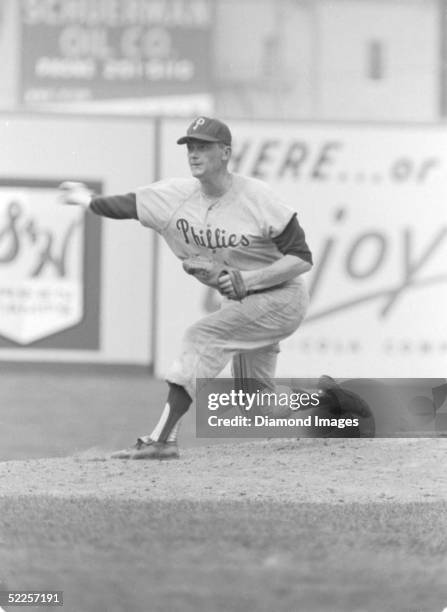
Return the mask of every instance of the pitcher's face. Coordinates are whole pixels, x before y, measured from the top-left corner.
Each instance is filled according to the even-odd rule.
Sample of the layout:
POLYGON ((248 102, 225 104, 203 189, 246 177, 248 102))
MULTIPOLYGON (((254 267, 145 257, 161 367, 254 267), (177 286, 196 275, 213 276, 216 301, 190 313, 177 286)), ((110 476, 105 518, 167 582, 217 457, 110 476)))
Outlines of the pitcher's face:
POLYGON ((231 153, 231 149, 226 145, 219 143, 191 139, 187 144, 187 150, 188 160, 192 175, 196 178, 201 179, 208 179, 215 175, 219 174, 226 169, 231 153))

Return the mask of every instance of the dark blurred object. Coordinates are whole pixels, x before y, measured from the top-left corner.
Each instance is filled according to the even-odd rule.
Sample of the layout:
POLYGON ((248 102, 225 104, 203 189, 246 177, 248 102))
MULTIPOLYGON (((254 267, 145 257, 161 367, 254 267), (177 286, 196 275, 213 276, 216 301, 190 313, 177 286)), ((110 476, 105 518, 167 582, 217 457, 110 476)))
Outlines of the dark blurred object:
POLYGON ((411 398, 408 408, 409 412, 414 418, 416 423, 422 426, 424 426, 430 422, 433 422, 435 415, 435 407, 434 403, 430 397, 419 395, 411 398))
POLYGON ((445 402, 447 397, 447 383, 436 387, 432 389, 433 400, 434 406, 436 411, 440 409, 445 402))

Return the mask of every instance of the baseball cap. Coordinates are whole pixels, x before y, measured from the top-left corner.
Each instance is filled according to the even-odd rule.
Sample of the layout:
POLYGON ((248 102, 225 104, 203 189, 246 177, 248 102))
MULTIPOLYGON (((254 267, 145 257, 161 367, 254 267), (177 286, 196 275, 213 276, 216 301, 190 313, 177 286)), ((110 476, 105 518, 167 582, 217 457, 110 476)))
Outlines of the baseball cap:
POLYGON ((192 139, 201 140, 209 142, 221 142, 231 147, 232 137, 230 130, 226 124, 217 119, 201 116, 194 120, 188 128, 186 135, 177 140, 177 144, 185 144, 192 139))

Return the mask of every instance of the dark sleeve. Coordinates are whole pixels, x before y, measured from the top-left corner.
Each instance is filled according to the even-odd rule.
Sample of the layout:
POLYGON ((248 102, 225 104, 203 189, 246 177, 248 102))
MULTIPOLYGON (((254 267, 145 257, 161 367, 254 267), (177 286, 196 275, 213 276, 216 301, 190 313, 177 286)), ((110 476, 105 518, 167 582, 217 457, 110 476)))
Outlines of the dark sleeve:
POLYGON ((93 197, 90 203, 90 210, 98 215, 114 219, 138 219, 136 203, 136 193, 129 193, 124 195, 108 196, 97 196, 93 197))
POLYGON ((296 256, 311 264, 313 263, 312 258, 312 254, 306 242, 304 230, 300 226, 295 213, 281 234, 274 238, 273 241, 276 245, 279 251, 284 255, 289 254, 296 256))

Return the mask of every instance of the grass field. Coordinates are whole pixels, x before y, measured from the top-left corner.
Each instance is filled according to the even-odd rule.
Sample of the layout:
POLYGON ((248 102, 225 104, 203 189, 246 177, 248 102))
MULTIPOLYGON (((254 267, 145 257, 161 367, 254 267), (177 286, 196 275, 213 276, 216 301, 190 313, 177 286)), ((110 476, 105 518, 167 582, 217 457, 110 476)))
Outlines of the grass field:
POLYGON ((447 597, 445 578, 447 545, 440 533, 447 532, 447 504, 351 504, 343 505, 244 501, 190 502, 100 500, 90 497, 63 500, 43 496, 36 498, 19 498, 3 502, 0 526, 4 534, 0 558, 8 588, 55 588, 64 590, 65 609, 117 612, 139 610, 181 612, 212 611, 233 612, 246 610, 273 611, 343 610, 347 612, 365 610, 443 610, 447 597))
MULTIPOLYGON (((65 456, 93 447, 113 449, 131 445, 137 436, 150 432, 165 402, 166 384, 141 373, 129 374, 90 372, 75 365, 71 373, 66 366, 60 368, 7 366, 0 373, 0 460, 61 456, 65 456)), ((182 436, 185 446, 197 446, 210 441, 195 438, 195 421, 191 413, 182 426, 182 436)))
POLYGON ((63 589, 67 612, 237 612, 241 611, 316 612, 441 612, 447 605, 447 473, 444 468, 447 445, 446 439, 392 440, 279 440, 217 444, 195 439, 192 414, 185 422, 183 439, 186 448, 180 461, 164 463, 103 461, 105 450, 129 443, 157 415, 165 386, 146 377, 15 371, 1 373, 0 448, 0 585, 6 589, 63 589))

